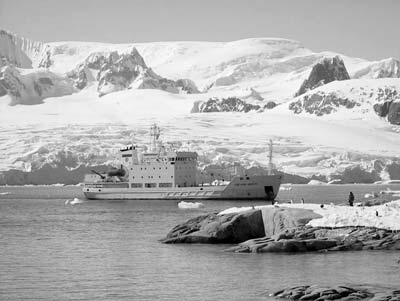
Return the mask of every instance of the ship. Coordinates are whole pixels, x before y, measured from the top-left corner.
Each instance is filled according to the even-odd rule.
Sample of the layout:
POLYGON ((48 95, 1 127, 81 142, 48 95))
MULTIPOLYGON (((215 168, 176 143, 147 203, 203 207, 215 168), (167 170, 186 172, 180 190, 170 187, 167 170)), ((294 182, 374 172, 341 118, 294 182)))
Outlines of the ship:
POLYGON ((161 129, 155 124, 150 129, 151 142, 148 151, 139 151, 137 146, 132 145, 119 150, 119 168, 115 168, 106 173, 100 173, 94 170, 89 174, 85 175, 83 186, 83 193, 86 198, 92 200, 130 200, 139 199, 143 200, 152 199, 193 200, 264 200, 273 202, 277 195, 283 176, 272 172, 272 141, 270 142, 269 163, 268 173, 260 175, 233 174, 230 181, 214 181, 210 183, 199 183, 197 170, 198 154, 189 150, 183 151, 165 147, 160 140, 161 129))

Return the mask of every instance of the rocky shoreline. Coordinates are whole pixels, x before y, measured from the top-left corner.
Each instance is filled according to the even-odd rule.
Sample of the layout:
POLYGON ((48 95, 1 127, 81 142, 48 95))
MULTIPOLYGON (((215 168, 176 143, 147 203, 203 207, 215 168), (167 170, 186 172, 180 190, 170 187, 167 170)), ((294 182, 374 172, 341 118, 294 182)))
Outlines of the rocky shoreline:
POLYGON ((308 221, 322 217, 311 210, 294 208, 271 207, 260 209, 255 209, 220 215, 214 213, 193 218, 173 228, 161 242, 166 243, 212 243, 237 244, 225 250, 231 252, 251 253, 274 252, 300 252, 366 250, 400 250, 400 232, 372 227, 357 227, 353 226, 339 227, 312 227, 307 225, 308 221))
POLYGON ((311 301, 318 300, 359 300, 388 301, 396 301, 400 300, 400 289, 395 289, 379 287, 374 287, 366 285, 340 285, 328 287, 316 285, 305 285, 303 286, 298 286, 280 290, 269 295, 278 299, 303 300, 311 301))

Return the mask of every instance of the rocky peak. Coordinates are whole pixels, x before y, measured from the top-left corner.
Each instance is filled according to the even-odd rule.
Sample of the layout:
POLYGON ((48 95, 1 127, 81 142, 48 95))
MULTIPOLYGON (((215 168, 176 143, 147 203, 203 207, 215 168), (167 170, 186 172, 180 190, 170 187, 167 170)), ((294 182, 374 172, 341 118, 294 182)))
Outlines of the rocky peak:
POLYGON ((301 95, 310 90, 336 80, 346 80, 350 79, 350 78, 343 61, 339 56, 329 58, 325 58, 320 62, 313 66, 309 76, 302 84, 299 90, 295 96, 301 95))

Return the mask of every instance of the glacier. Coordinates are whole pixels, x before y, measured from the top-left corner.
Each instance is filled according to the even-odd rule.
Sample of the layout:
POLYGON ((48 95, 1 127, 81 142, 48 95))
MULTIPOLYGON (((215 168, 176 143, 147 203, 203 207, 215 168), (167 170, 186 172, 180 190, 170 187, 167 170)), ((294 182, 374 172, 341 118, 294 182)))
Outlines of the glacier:
MULTIPOLYGON (((246 168, 266 167, 268 163, 268 139, 274 140, 274 162, 278 170, 316 180, 330 180, 347 175, 348 181, 360 182, 359 169, 371 176, 369 181, 400 179, 399 165, 400 125, 390 122, 388 114, 378 114, 375 105, 388 103, 396 110, 400 97, 399 61, 393 58, 371 61, 326 51, 317 53, 305 48, 297 41, 274 38, 255 38, 229 42, 167 42, 116 44, 81 42, 63 42, 41 43, 18 37, 7 31, 0 30, 0 54, 3 58, 0 75, 0 173, 16 170, 32 173, 43 168, 55 173, 61 168, 71 172, 82 166, 99 166, 116 164, 115 156, 119 148, 130 144, 147 145, 150 125, 157 122, 161 128, 163 141, 178 148, 190 148, 199 153, 203 168, 208 164, 233 164, 237 161, 246 168), (296 97, 296 93, 315 65, 327 58, 337 57, 343 60, 350 79, 333 81, 316 87, 296 97), (192 109, 211 99, 224 99, 237 98, 236 112, 216 109, 205 114, 192 109), (242 112, 241 107, 254 108, 242 112)), ((8 183, 5 178, 0 183, 8 183)))

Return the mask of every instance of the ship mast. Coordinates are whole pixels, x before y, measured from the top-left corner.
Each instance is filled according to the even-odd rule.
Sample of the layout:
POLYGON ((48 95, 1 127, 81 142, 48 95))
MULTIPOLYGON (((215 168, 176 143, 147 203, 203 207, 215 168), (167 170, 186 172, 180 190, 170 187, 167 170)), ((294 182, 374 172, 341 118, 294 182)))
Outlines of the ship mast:
POLYGON ((273 153, 273 143, 271 138, 269 141, 269 154, 268 171, 268 175, 272 175, 273 167, 272 159, 273 153))
POLYGON ((161 131, 159 127, 155 124, 153 124, 153 125, 150 129, 151 143, 150 148, 150 152, 153 153, 157 152, 157 142, 160 136, 161 131))

